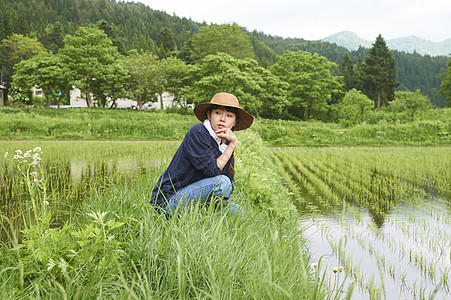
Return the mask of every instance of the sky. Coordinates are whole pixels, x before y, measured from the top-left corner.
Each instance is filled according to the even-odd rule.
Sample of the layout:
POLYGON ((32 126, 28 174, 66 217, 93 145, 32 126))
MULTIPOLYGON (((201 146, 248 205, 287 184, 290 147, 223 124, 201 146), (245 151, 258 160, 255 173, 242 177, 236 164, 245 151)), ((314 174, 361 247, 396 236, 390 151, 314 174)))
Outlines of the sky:
POLYGON ((230 24, 234 22, 250 31, 256 30, 274 36, 301 38, 308 40, 318 40, 342 31, 352 31, 362 38, 373 42, 380 33, 385 40, 405 37, 413 35, 431 41, 438 42, 451 38, 451 0, 229 0, 225 1, 205 0, 133 0, 133 2, 141 2, 156 10, 164 11, 169 14, 189 18, 194 21, 218 24, 230 24))

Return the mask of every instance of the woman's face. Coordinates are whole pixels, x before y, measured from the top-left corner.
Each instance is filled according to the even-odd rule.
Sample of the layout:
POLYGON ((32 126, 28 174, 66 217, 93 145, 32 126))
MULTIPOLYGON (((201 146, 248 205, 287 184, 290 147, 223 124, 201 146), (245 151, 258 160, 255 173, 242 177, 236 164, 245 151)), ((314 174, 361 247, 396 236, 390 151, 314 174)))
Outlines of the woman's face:
POLYGON ((210 111, 212 112, 207 112, 207 116, 210 121, 213 130, 216 131, 220 129, 227 128, 232 129, 233 125, 234 127, 236 123, 236 115, 233 113, 228 111, 224 108, 217 108, 210 111))

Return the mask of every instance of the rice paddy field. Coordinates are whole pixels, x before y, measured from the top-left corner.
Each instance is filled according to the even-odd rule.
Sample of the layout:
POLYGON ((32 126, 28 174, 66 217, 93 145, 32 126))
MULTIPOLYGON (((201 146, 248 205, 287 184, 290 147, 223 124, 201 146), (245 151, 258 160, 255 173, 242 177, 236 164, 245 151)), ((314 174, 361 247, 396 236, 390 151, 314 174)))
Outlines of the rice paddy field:
POLYGON ((162 219, 147 203, 155 180, 168 164, 180 141, 1 141, 0 153, 8 152, 7 159, 0 157, 0 208, 2 216, 2 231, 0 294, 9 298, 140 299, 440 299, 451 299, 451 147, 383 147, 265 148, 255 133, 240 133, 241 148, 237 149, 237 180, 234 198, 248 213, 244 221, 199 208, 170 220, 162 219), (18 170, 14 158, 17 149, 39 155, 42 159, 36 169, 24 169, 25 175, 37 172, 27 179, 18 170), (284 201, 293 203, 293 211, 284 201), (38 229, 29 224, 39 223, 38 229))
POLYGON ((299 224, 308 240, 309 247, 313 260, 319 262, 319 268, 339 267, 340 272, 340 282, 356 282, 352 299, 451 299, 451 293, 451 171, 451 149, 447 147, 357 147, 353 148, 333 147, 329 148, 273 148, 272 153, 294 198, 300 214, 299 224))

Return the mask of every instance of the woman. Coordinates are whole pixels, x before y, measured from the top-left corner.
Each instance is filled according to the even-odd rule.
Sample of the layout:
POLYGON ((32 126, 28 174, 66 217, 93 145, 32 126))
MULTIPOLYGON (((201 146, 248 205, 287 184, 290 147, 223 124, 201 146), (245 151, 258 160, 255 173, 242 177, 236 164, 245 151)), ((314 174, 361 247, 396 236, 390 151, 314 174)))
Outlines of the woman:
POLYGON ((227 200, 233 191, 234 175, 234 158, 233 153, 239 141, 233 131, 243 130, 251 126, 254 118, 248 113, 239 107, 239 102, 234 95, 227 93, 218 93, 207 103, 200 103, 194 109, 195 116, 203 123, 192 126, 187 133, 185 137, 167 168, 159 178, 152 192, 151 203, 158 206, 162 212, 169 216, 171 212, 185 208, 193 201, 213 202, 217 205, 226 205, 229 211, 243 213, 239 206, 233 203, 228 204, 227 200))

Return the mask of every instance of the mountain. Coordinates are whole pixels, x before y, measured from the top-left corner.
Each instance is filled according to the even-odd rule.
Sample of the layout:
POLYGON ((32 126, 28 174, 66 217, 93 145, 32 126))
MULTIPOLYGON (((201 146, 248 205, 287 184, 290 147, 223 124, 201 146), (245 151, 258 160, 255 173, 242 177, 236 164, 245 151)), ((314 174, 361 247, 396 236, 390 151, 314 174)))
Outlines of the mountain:
POLYGON ((342 46, 348 49, 349 50, 356 50, 361 46, 366 48, 370 48, 372 43, 371 42, 361 38, 356 34, 352 32, 348 31, 343 31, 329 36, 321 40, 321 41, 325 42, 334 43, 340 46, 342 46))
MULTIPOLYGON (((387 46, 389 49, 407 52, 408 53, 413 53, 415 52, 423 55, 438 56, 447 56, 451 54, 451 38, 440 42, 433 42, 414 36, 408 36, 408 37, 386 40, 387 46)), ((356 50, 361 46, 367 48, 371 48, 372 42, 361 38, 355 33, 348 31, 344 31, 328 36, 320 41, 333 43, 346 48, 349 50, 356 50)))

